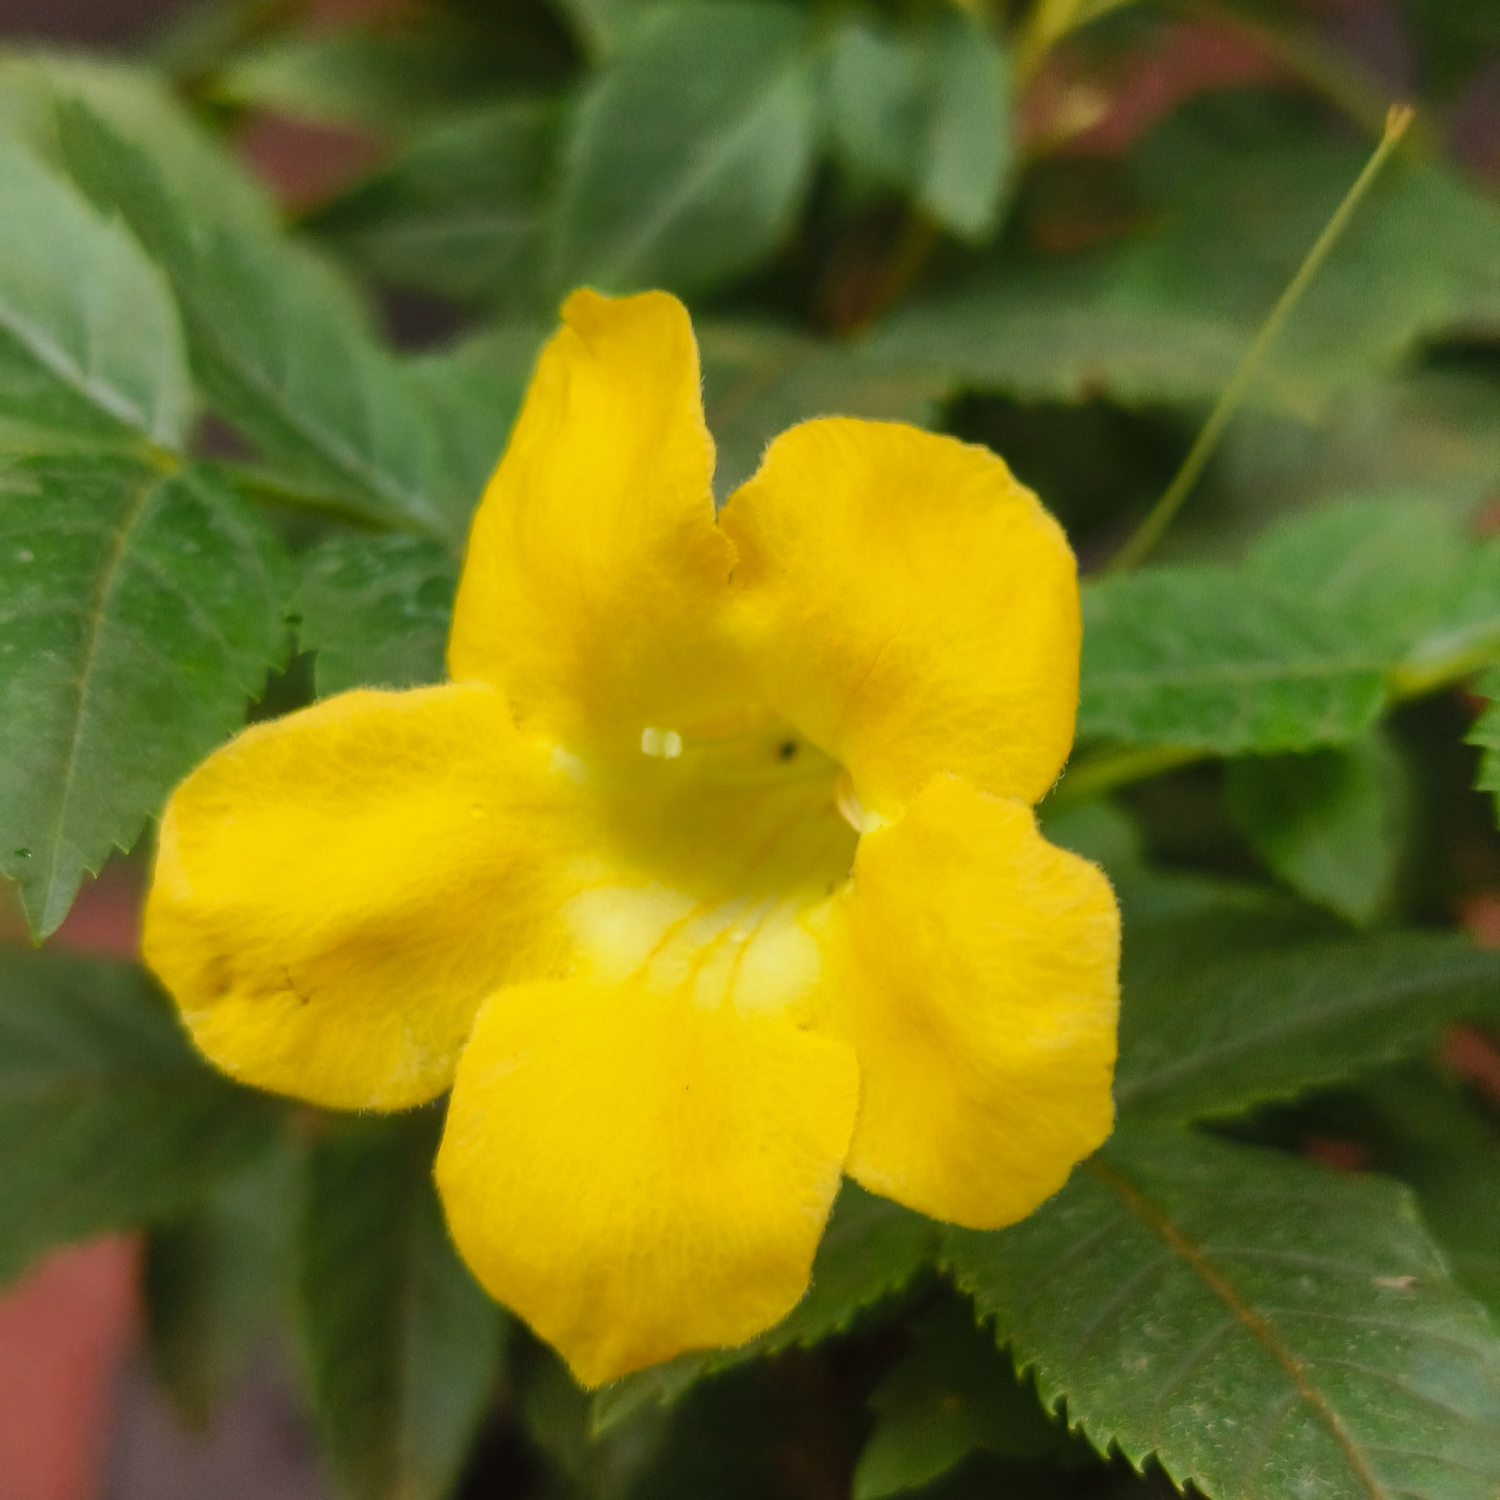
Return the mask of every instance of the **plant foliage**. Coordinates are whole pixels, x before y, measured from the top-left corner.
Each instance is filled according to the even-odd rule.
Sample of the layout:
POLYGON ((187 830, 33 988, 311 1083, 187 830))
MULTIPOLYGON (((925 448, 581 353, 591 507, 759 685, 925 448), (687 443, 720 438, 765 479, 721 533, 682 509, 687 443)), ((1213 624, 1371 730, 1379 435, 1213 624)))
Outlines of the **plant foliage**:
POLYGON ((0 1278, 17 1278, 53 1247, 115 1229, 139 1229, 150 1362, 185 1423, 206 1425, 269 1328, 290 1330, 329 1471, 352 1500, 441 1500, 504 1493, 597 1500, 1159 1493, 1164 1479, 1215 1500, 1482 1500, 1500 1480, 1500 836, 1500 580, 1492 501, 1500 460, 1500 207, 1482 173, 1500 34, 1485 0, 1423 0, 1389 13, 1420 117, 1272 347, 1160 555, 1126 572, 1109 569, 1361 165, 1390 91, 1324 7, 1039 1, 986 6, 809 0, 446 0, 319 28, 304 8, 206 5, 132 63, 13 51, 0 70, 0 868, 15 896, 0 952, 0 1278), (1084 568, 1078 748, 1042 813, 1049 836, 1106 866, 1126 918, 1115 1137, 1029 1220, 997 1231, 941 1226, 845 1183, 799 1307, 743 1349, 696 1351, 590 1395, 478 1289, 450 1246, 430 1175, 442 1104, 385 1119, 342 1117, 243 1090, 200 1062, 139 963, 67 951, 118 892, 139 887, 154 820, 175 781, 244 724, 350 688, 438 682, 465 534, 563 294, 584 282, 614 293, 665 286, 692 304, 722 501, 785 426, 824 413, 914 422, 995 446, 1062 519, 1084 568), (272 117, 358 139, 365 166, 296 199, 247 167, 243 145, 272 117))

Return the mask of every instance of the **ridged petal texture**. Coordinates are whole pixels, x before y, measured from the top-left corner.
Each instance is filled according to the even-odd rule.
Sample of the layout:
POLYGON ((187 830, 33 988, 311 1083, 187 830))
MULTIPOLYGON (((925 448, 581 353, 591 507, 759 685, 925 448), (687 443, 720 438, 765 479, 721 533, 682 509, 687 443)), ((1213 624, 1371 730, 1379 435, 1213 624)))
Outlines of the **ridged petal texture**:
POLYGON ((659 292, 615 301, 582 291, 570 299, 473 526, 449 644, 450 686, 404 692, 351 692, 244 732, 186 779, 165 813, 144 946, 202 1051, 238 1079, 335 1107, 397 1109, 453 1089, 437 1176, 456 1244, 484 1285, 555 1345, 589 1386, 692 1348, 741 1343, 782 1317, 800 1298, 841 1173, 934 1217, 986 1228, 1018 1220, 1053 1192, 1111 1129, 1118 942, 1116 903, 1098 869, 1042 840, 1030 810, 1068 754, 1076 705, 1080 617, 1073 560, 1058 526, 992 453, 900 425, 825 419, 790 430, 717 517, 695 342, 682 305, 659 292))

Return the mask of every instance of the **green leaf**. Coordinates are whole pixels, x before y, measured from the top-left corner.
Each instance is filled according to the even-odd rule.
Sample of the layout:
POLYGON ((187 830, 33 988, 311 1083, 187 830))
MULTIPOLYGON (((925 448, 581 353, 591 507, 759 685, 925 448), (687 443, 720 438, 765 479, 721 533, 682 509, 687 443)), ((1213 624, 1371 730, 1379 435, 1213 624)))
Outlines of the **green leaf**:
POLYGON ((511 101, 448 123, 423 136, 392 163, 310 217, 304 224, 370 273, 386 282, 461 299, 479 299, 507 309, 531 309, 541 304, 558 130, 558 108, 548 101, 511 101))
POLYGON ((285 652, 283 559, 265 523, 206 468, 191 466, 170 472, 124 456, 21 457, 0 463, 0 820, 0 873, 17 882, 32 931, 45 936, 61 923, 85 873, 97 871, 113 848, 129 848, 176 780, 244 722, 245 707, 285 652))
POLYGON ((1304 423, 1284 414, 1245 409, 1226 435, 1214 464, 1215 488, 1222 484, 1245 522, 1265 523, 1272 510, 1290 511, 1357 494, 1391 492, 1420 500, 1432 511, 1447 510, 1463 520, 1490 496, 1500 457, 1500 387, 1471 368, 1447 361, 1405 370, 1399 378, 1371 382, 1336 398, 1315 422, 1304 423))
POLYGON ((877 325, 858 347, 869 366, 889 372, 919 373, 941 382, 949 395, 968 390, 1010 393, 1032 399, 1075 402, 1102 396, 1128 406, 1205 402, 1217 394, 1232 374, 1253 332, 1169 301, 1157 306, 1103 298, 1089 267, 1066 262, 1012 265, 985 271, 912 299, 877 325))
POLYGON ((434 495, 438 440, 398 361, 377 343, 352 311, 349 295, 328 267, 294 243, 214 221, 196 224, 173 198, 153 162, 81 105, 65 104, 60 113, 62 138, 73 173, 97 204, 122 216, 169 276, 178 299, 195 374, 210 402, 288 475, 361 516, 454 540, 461 526, 434 495))
POLYGON ((1370 1080, 1360 1088, 1360 1100, 1373 1110, 1385 1133, 1380 1154, 1381 1165, 1412 1186, 1426 1222, 1438 1240, 1458 1281, 1487 1305, 1492 1317, 1500 1321, 1500 1131, 1460 1091, 1426 1067, 1413 1066, 1370 1080))
POLYGON ((755 1357, 797 1346, 810 1346, 849 1328, 859 1315, 902 1290, 934 1257, 939 1229, 934 1223, 886 1199, 876 1197, 845 1179, 815 1259, 808 1293, 787 1318, 760 1337, 736 1349, 691 1353, 607 1385, 594 1397, 593 1430, 600 1435, 651 1404, 673 1402, 703 1375, 732 1367, 755 1357))
POLYGON ((878 1385, 869 1400, 875 1415, 874 1430, 861 1452, 853 1478, 853 1500, 874 1500, 927 1485, 977 1449, 1017 1458, 1038 1458, 1055 1452, 1066 1442, 1066 1428, 1045 1414, 1030 1383, 1020 1381, 1008 1356, 996 1348, 992 1335, 977 1325, 972 1307, 956 1301, 914 1323, 910 1331, 915 1346, 878 1385))
POLYGON ((290 1136, 283 1133, 272 1150, 212 1190, 189 1214, 153 1228, 146 1240, 142 1281, 148 1349, 154 1373, 182 1422, 190 1428, 204 1429, 270 1322, 288 1283, 302 1157, 290 1136))
POLYGON ((854 176, 904 191, 941 225, 968 239, 982 238, 993 229, 1010 163, 1008 70, 1005 56, 985 26, 967 12, 945 7, 898 31, 859 17, 848 20, 834 38, 829 79, 830 117, 835 140, 854 176))
POLYGON ((413 1115, 336 1122, 314 1150, 301 1240, 300 1315, 316 1415, 327 1452, 355 1500, 435 1500, 448 1492, 481 1422, 497 1375, 503 1325, 501 1312, 481 1291, 451 1246, 432 1179, 432 1163, 442 1118, 430 1110, 413 1115))
POLYGON ((166 448, 181 448, 191 421, 193 398, 181 333, 171 295, 160 274, 120 225, 103 220, 70 184, 46 171, 24 148, 0 138, 0 197, 5 201, 8 227, 0 269, 0 414, 38 428, 78 429, 106 436, 139 436, 166 448))
MULTIPOLYGON (((1160 206, 1147 231, 1106 255, 1113 296, 1181 305, 1235 321, 1248 330, 1257 328, 1363 164, 1366 148, 1311 134, 1245 142, 1207 123, 1184 114, 1148 140, 1135 165, 1144 192, 1160 206)), ((1395 366, 1420 343, 1493 327, 1500 310, 1500 208, 1447 167, 1399 157, 1382 177, 1301 303, 1270 357, 1268 384, 1307 392, 1315 401, 1395 366)))
POLYGON ((1466 736, 1466 743, 1480 747, 1483 752, 1475 785, 1477 789, 1495 794, 1497 823, 1500 823, 1500 700, 1500 668, 1486 673, 1476 684, 1476 690, 1486 701, 1486 706, 1466 736))
POLYGON ((1295 1158, 1175 1132, 1123 1132, 1029 1220, 1001 1233, 951 1232, 947 1257, 959 1284, 995 1322, 996 1341, 1012 1343, 1018 1363, 1034 1370, 1044 1402, 1061 1402, 1101 1453, 1113 1444, 1138 1467, 1152 1454, 1175 1483, 1224 1500, 1316 1495, 1323 1500, 1380 1500, 1405 1493, 1435 1500, 1481 1500, 1500 1482, 1500 1341, 1480 1308, 1455 1287, 1405 1188, 1375 1177, 1338 1175, 1295 1158))
POLYGON ((1370 727, 1385 705, 1384 663, 1377 645, 1353 642, 1317 604, 1268 587, 1239 570, 1213 565, 1162 568, 1113 578, 1085 587, 1079 734, 1132 744, 1182 746, 1228 755, 1304 749, 1352 740, 1370 727))
POLYGON ((1407 832, 1410 808, 1405 768, 1393 744, 1377 733, 1338 749, 1326 749, 1302 755, 1236 760, 1229 765, 1225 787, 1227 806, 1266 865, 1301 894, 1363 926, 1371 922, 1388 904, 1407 832))
MULTIPOLYGON (((1500 1011, 1500 954, 1475 948, 1462 936, 1389 932, 1357 942, 1309 943, 1193 965, 1162 965, 1150 979, 1127 980, 1115 1093, 1123 1114, 1180 1120, 1231 1115, 1252 1106, 1351 1078, 1358 1073, 1422 1050, 1444 1024, 1456 1018, 1500 1011)), ((1170 932, 1153 939, 1171 944, 1170 932)))
POLYGON ((491 7, 473 7, 468 17, 455 8, 418 17, 389 12, 373 24, 280 31, 243 50, 216 73, 212 84, 215 102, 266 110, 295 119, 364 131, 385 138, 429 127, 494 99, 511 74, 535 87, 538 59, 519 56, 522 48, 501 43, 490 28, 505 19, 491 7))
POLYGON ((253 178, 243 161, 194 121, 166 79, 144 67, 93 57, 33 53, 0 57, 0 132, 13 136, 62 172, 68 166, 59 132, 58 107, 68 101, 86 106, 117 134, 150 157, 174 197, 215 221, 253 233, 268 233, 276 223, 277 213, 264 187, 253 178))
POLYGON ((717 450, 715 489, 722 500, 753 473, 768 442, 793 424, 819 416, 840 415, 932 425, 938 414, 941 387, 929 379, 866 368, 860 358, 838 344, 815 340, 771 324, 704 319, 697 326, 703 369, 706 416, 717 450))
MULTIPOLYGON (((1142 171, 1153 207, 1133 218, 1143 229, 1077 255, 1042 257, 1007 249, 968 278, 915 300, 872 336, 865 352, 883 364, 945 372, 957 386, 1069 401, 1100 395, 1125 403, 1210 401, 1224 387, 1273 303, 1363 163, 1361 151, 1321 140, 1282 140, 1268 146, 1228 142, 1181 151, 1171 173, 1142 171)), ((1443 168, 1402 163, 1387 173, 1306 295, 1248 395, 1250 402, 1314 419, 1337 397, 1395 369, 1425 341, 1493 327, 1500 315, 1500 208, 1443 168)), ((1173 150, 1157 141, 1147 156, 1162 159, 1173 150)), ((1170 134, 1179 148, 1184 127, 1170 134)))
POLYGON ((0 1218, 0 1281, 10 1280, 46 1248, 109 1230, 137 1227, 178 1213, 265 1148, 274 1135, 276 1116, 272 1101, 231 1084, 204 1064, 185 1039, 166 1000, 135 966, 84 960, 59 953, 0 948, 0 1177, 6 1202, 0 1218))
POLYGON ((437 492, 446 515, 466 535, 470 516, 497 465, 525 393, 538 351, 549 330, 533 324, 498 324, 449 349, 407 360, 402 368, 408 384, 435 430, 439 455, 437 492))
POLYGON ((725 280, 764 259, 788 233, 812 169, 816 133, 807 17, 783 4, 726 0, 718 5, 676 4, 653 10, 628 36, 580 105, 564 171, 557 230, 556 287, 563 289, 586 284, 617 292, 657 286, 688 293, 725 280))
POLYGON ((408 687, 441 681, 457 573, 451 553, 439 544, 418 536, 340 536, 313 548, 300 562, 300 578, 291 609, 300 616, 300 648, 318 652, 313 671, 320 696, 359 686, 408 687))

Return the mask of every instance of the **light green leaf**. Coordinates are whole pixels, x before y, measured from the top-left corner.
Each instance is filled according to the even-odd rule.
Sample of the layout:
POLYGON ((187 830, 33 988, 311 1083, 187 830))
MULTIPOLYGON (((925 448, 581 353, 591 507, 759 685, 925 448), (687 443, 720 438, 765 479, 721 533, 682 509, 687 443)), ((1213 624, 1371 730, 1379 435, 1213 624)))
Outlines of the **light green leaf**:
POLYGON ((418 536, 340 536, 313 548, 301 561, 299 583, 290 608, 300 617, 299 645, 317 653, 313 671, 321 697, 359 686, 402 688, 441 681, 457 573, 451 553, 439 544, 418 536))
POLYGON ((965 1303, 956 1301, 912 1325, 913 1350, 878 1385, 869 1400, 875 1415, 874 1430, 861 1452, 853 1477, 852 1500, 874 1500, 931 1483, 977 1449, 1017 1458, 1038 1458, 1058 1451, 1066 1441, 1066 1428, 1045 1414, 1030 1383, 1019 1381, 1009 1356, 996 1348, 992 1334, 976 1325, 974 1310, 965 1303))
POLYGON ((509 310, 540 310, 546 300, 542 286, 559 125, 557 106, 547 100, 510 101, 447 123, 424 135, 397 159, 306 220, 304 225, 381 280, 459 299, 478 299, 509 310))
POLYGON ((5 203, 7 229, 0 264, 0 414, 34 427, 74 429, 106 436, 138 436, 166 448, 180 448, 186 439, 194 404, 182 336, 168 287, 136 243, 118 224, 104 221, 69 183, 49 172, 22 147, 0 137, 0 197, 5 203))
POLYGON ((1236 569, 1207 565, 1164 568, 1107 579, 1084 589, 1084 631, 1078 734, 1128 743, 1190 747, 1227 755, 1294 750, 1350 741, 1371 727, 1385 703, 1384 662, 1377 643, 1353 642, 1317 604, 1267 587, 1236 569))
POLYGON ((165 999, 135 966, 0 947, 0 1176, 5 1208, 0 1215, 0 1282, 13 1278, 42 1250, 109 1230, 136 1227, 178 1214, 266 1148, 275 1132, 275 1107, 268 1098, 236 1087, 203 1063, 187 1041, 165 999))
POLYGON ((38 936, 52 932, 63 919, 85 873, 97 871, 113 848, 129 848, 178 778, 243 723, 246 706, 284 652, 285 560, 264 522, 208 470, 195 465, 172 472, 121 455, 12 458, 0 464, 0 871, 18 884, 28 920, 38 936))
POLYGON ((858 17, 846 21, 833 40, 829 77, 830 120, 835 140, 854 177, 904 191, 942 225, 967 238, 981 238, 993 229, 1011 157, 1008 72, 1005 56, 986 27, 966 11, 944 7, 899 30, 858 17))
POLYGON ((696 291, 750 268, 776 248, 790 228, 812 168, 816 133, 807 17, 789 5, 729 0, 721 4, 671 4, 655 10, 634 27, 579 107, 561 189, 554 284, 561 290, 585 284, 616 292, 661 285, 678 292, 696 291))
POLYGON ((840 345, 812 339, 775 325, 704 319, 696 328, 702 357, 706 416, 717 450, 715 490, 722 500, 753 473, 767 444, 790 425, 819 416, 839 415, 931 425, 937 416, 941 390, 934 381, 866 368, 858 356, 840 345))
POLYGON ((87 107, 123 139, 148 155, 175 198, 206 218, 251 233, 270 233, 278 214, 263 186, 253 178, 243 162, 195 121, 165 78, 142 66, 85 56, 28 53, 0 56, 0 131, 19 140, 60 171, 68 170, 58 126, 58 106, 67 100, 87 107))
POLYGON ((154 1228, 146 1238, 142 1282, 148 1351, 156 1378, 171 1400, 178 1419, 191 1428, 206 1428, 226 1391, 269 1326, 289 1285, 295 1207, 300 1198, 302 1154, 288 1132, 246 1169, 225 1179, 186 1215, 154 1228))
POLYGON ((689 1354, 605 1386, 594 1398, 593 1429, 599 1435, 654 1403, 672 1403, 704 1374, 732 1367, 757 1356, 796 1346, 811 1346, 848 1328, 859 1315, 902 1290, 934 1258, 939 1226, 887 1199, 874 1197, 846 1178, 815 1258, 809 1291, 789 1316, 762 1336, 736 1349, 689 1354))
POLYGON ((1101 1453, 1113 1444, 1138 1467, 1152 1454, 1175 1483, 1224 1500, 1269 1500, 1304 1494, 1324 1500, 1380 1500, 1405 1493, 1435 1500, 1482 1500, 1500 1483, 1500 1341, 1481 1309, 1456 1287, 1404 1188, 1376 1177, 1339 1175, 1291 1157, 1170 1131, 1122 1132, 1031 1219, 1001 1233, 951 1232, 947 1257, 959 1284, 1035 1378, 1048 1405, 1061 1401, 1101 1453))
POLYGON ((1408 828, 1410 801, 1404 764, 1391 742, 1377 732, 1339 749, 1326 749, 1302 755, 1241 759, 1230 763, 1225 783, 1226 805, 1265 864, 1303 896, 1365 926, 1388 904, 1408 828))
POLYGON ((437 498, 438 441, 431 422, 410 389, 401 367, 353 314, 349 294, 326 265, 292 242, 215 222, 195 224, 172 196, 153 162, 80 105, 66 103, 60 111, 61 133, 71 170, 96 203, 121 215, 166 272, 177 295, 195 375, 213 405, 289 475, 361 516, 454 540, 460 527, 437 498))
MULTIPOLYGON (((1139 974, 1126 984, 1115 1095, 1123 1113, 1181 1120, 1230 1115, 1255 1105, 1331 1084, 1424 1049, 1442 1026, 1458 1017, 1500 1013, 1500 954, 1475 948, 1463 937, 1412 932, 1382 934, 1357 942, 1308 943, 1194 965, 1162 965, 1151 978, 1139 974)), ((1151 939, 1170 944, 1170 932, 1151 939)))
POLYGON ((354 1500, 437 1500, 447 1493, 476 1433, 497 1376, 503 1326, 501 1313, 479 1288, 451 1247, 431 1175, 441 1118, 431 1109, 414 1115, 341 1121, 318 1143, 312 1155, 308 1202, 301 1235, 300 1316, 316 1416, 326 1450, 354 1500))
POLYGON ((1246 571, 1250 577, 1314 605, 1352 640, 1370 640, 1386 659, 1396 660, 1427 632, 1450 600, 1468 564, 1470 549, 1455 516, 1421 497, 1355 498, 1313 509, 1273 527, 1247 554, 1246 571))

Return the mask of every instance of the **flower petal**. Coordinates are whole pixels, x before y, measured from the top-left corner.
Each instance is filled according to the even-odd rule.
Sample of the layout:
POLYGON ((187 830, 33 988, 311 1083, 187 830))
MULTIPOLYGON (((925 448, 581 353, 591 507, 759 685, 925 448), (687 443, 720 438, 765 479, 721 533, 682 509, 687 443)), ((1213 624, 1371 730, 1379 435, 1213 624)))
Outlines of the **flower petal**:
POLYGON ((163 820, 143 939, 146 959, 174 996, 198 1045, 220 1068, 247 1082, 337 1107, 400 1108, 431 1098, 446 1087, 480 1001, 503 982, 562 972, 567 957, 556 909, 573 891, 555 851, 570 844, 577 815, 564 782, 552 774, 545 749, 520 739, 500 694, 480 684, 394 693, 355 691, 246 731, 200 766, 173 795, 163 820))
POLYGON ((985 790, 1034 802, 1052 785, 1066 758, 1073 736, 1081 629, 1074 559, 1059 526, 990 451, 899 424, 823 418, 790 429, 771 443, 759 472, 732 497, 720 519, 740 551, 734 579, 741 628, 754 652, 763 697, 850 771, 865 807, 893 813, 941 770, 958 774, 985 790))
POLYGON ((580 1382, 592 1387, 692 1348, 740 1344, 779 1320, 800 1298, 837 1184, 857 1101, 857 1069, 845 1045, 798 1029, 780 1016, 696 1002, 687 986, 668 992, 585 983, 518 986, 486 1002, 459 1067, 436 1173, 456 1245, 484 1286, 562 1352, 580 1382))
POLYGON ((637 750, 643 728, 679 730, 741 701, 725 650, 714 639, 715 614, 726 599, 734 549, 716 525, 711 483, 715 451, 703 417, 698 356, 687 312, 675 298, 656 292, 614 301, 583 290, 570 296, 563 309, 564 327, 543 351, 509 445, 476 514, 454 614, 447 661, 453 678, 489 680, 504 688, 523 723, 538 725, 574 746, 603 739, 637 750))
POLYGON ((976 1228, 997 1228, 1023 1218, 1062 1186, 1072 1166, 1104 1141, 1112 1125, 1111 1081, 1116 1045, 1119 918, 1111 887, 1097 867, 1044 841, 1024 803, 981 794, 954 777, 939 777, 894 822, 862 839, 844 914, 841 958, 834 961, 825 1029, 852 1043, 861 1067, 861 1106, 846 1170, 862 1185, 936 1218, 976 1228))

